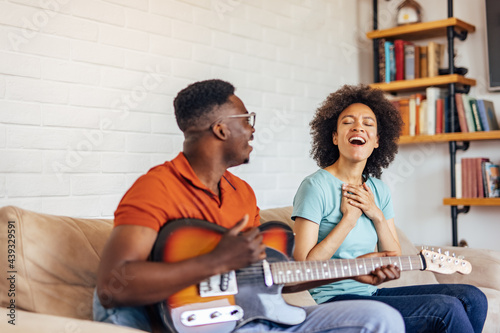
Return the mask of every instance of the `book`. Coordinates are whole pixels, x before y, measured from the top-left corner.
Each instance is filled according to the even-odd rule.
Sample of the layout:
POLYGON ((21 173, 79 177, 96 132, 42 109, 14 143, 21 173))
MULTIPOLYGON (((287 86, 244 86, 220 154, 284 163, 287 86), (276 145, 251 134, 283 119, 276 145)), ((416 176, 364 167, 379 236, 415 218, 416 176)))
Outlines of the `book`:
POLYGON ((428 53, 427 57, 428 61, 428 76, 430 77, 439 76, 439 69, 442 63, 444 55, 444 45, 436 42, 432 41, 428 43, 428 53))
POLYGON ((484 198, 485 196, 484 186, 483 175, 483 164, 490 161, 489 160, 488 158, 474 158, 475 167, 475 183, 477 188, 476 189, 476 197, 480 198, 484 198))
POLYGON ((493 102, 488 100, 483 100, 484 105, 486 113, 487 120, 489 128, 491 131, 496 130, 500 130, 500 127, 495 114, 495 111, 493 102))
POLYGON ((462 198, 462 167, 461 163, 455 163, 455 197, 458 198, 462 198))
POLYGON ((411 95, 409 99, 408 100, 408 111, 409 117, 408 115, 409 121, 409 135, 414 136, 418 134, 416 128, 417 130, 417 119, 416 106, 416 102, 415 95, 411 95))
POLYGON ((461 94, 462 99, 463 103, 462 104, 464 109, 465 117, 467 123, 467 127, 469 132, 474 132, 477 130, 476 129, 472 113, 472 110, 469 101, 469 96, 466 94, 461 94))
POLYGON ((484 101, 481 99, 476 99, 477 110, 479 115, 483 130, 484 131, 490 131, 490 130, 486 113, 486 110, 484 106, 484 101))
POLYGON ((471 174, 470 163, 468 163, 472 160, 469 158, 462 158, 461 161, 461 166, 462 188, 462 197, 465 198, 471 198, 471 174))
POLYGON ((405 55, 404 46, 407 42, 404 41, 404 40, 398 39, 394 41, 394 47, 396 66, 396 76, 395 80, 404 80, 405 78, 405 55))
POLYGON ((404 45, 404 79, 407 80, 411 80, 415 79, 415 45, 412 43, 406 42, 404 45))
POLYGON ((485 162, 483 166, 484 170, 485 182, 485 197, 488 197, 492 198, 496 197, 500 197, 500 167, 498 164, 494 164, 489 162, 485 162))
POLYGON ((424 78, 428 77, 428 47, 426 46, 421 46, 419 47, 420 51, 419 55, 420 65, 420 78, 424 78))
POLYGON ((444 127, 444 98, 441 97, 436 100, 436 123, 435 134, 439 134, 443 133, 444 127))
POLYGON ((415 79, 420 78, 420 53, 421 47, 417 45, 414 45, 414 69, 415 79))
POLYGON ((421 131, 420 130, 421 124, 420 119, 420 115, 422 112, 426 112, 426 101, 424 104, 424 97, 421 93, 417 93, 413 96, 415 96, 415 122, 415 133, 416 135, 420 135, 421 131))
POLYGON ((386 73, 385 46, 385 41, 387 41, 383 38, 379 40, 378 50, 379 60, 379 82, 386 82, 386 81, 385 77, 386 73))
POLYGON ((395 70, 394 49, 394 43, 390 41, 386 41, 384 47, 385 45, 385 83, 389 83, 395 80, 395 70))
POLYGON ((455 94, 455 98, 457 113, 461 132, 465 133, 469 132, 465 114, 465 112, 463 104, 463 100, 461 94, 457 93, 455 94))
POLYGON ((436 101, 440 98, 444 97, 446 93, 444 88, 431 87, 426 88, 427 106, 427 117, 426 133, 424 134, 432 135, 436 134, 436 101))
POLYGON ((479 114, 475 98, 469 98, 469 101, 472 112, 474 123, 477 132, 478 131, 483 131, 483 130, 479 114))
POLYGON ((420 105, 418 109, 417 119, 418 130, 418 134, 424 135, 427 134, 427 116, 428 102, 425 98, 424 100, 421 100, 420 105))
POLYGON ((413 135, 415 134, 411 134, 410 127, 411 122, 410 121, 409 100, 410 99, 405 98, 400 100, 399 101, 399 110, 404 124, 403 127, 402 131, 402 135, 413 135))

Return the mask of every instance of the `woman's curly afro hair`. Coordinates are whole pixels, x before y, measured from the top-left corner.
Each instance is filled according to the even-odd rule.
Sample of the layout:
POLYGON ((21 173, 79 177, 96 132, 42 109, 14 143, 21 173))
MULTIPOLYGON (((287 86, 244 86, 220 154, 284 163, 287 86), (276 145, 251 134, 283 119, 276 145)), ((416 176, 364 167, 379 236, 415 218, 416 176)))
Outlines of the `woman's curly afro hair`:
POLYGON ((379 140, 379 147, 375 149, 367 161, 363 174, 364 177, 372 176, 378 178, 382 175, 382 168, 387 168, 394 158, 398 150, 397 142, 401 132, 403 122, 399 113, 390 101, 385 98, 384 94, 381 90, 373 89, 365 85, 344 85, 343 87, 328 96, 327 98, 317 110, 314 117, 310 123, 313 142, 311 151, 311 155, 315 160, 320 168, 324 168, 329 166, 336 162, 339 157, 339 147, 333 144, 332 136, 337 130, 337 125, 338 119, 343 110, 353 104, 358 103, 367 105, 374 113, 376 117, 379 140))

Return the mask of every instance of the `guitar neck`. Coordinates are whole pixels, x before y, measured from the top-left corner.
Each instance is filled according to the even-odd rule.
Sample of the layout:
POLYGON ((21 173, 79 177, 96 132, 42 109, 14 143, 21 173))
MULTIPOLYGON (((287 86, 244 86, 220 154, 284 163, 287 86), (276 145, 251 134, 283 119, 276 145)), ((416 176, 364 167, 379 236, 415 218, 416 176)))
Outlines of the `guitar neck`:
POLYGON ((355 259, 339 259, 320 261, 292 261, 278 262, 270 264, 274 283, 276 284, 297 283, 330 279, 352 277, 369 274, 378 267, 391 264, 398 266, 401 271, 421 270, 425 270, 425 264, 420 255, 412 256, 390 257, 379 257, 355 259))

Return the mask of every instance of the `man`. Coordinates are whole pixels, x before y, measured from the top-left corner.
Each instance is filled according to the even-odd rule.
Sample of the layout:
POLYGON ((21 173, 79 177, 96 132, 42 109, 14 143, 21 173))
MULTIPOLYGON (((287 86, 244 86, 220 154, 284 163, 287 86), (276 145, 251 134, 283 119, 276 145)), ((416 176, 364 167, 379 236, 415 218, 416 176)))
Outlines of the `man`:
MULTIPOLYGON (((115 213, 115 226, 104 250, 98 273, 96 293, 94 300, 94 319, 100 321, 152 331, 144 306, 165 300, 171 295, 189 286, 194 285, 211 276, 242 268, 265 258, 265 247, 262 241, 262 236, 257 228, 260 222, 259 213, 254 192, 247 183, 228 172, 228 168, 248 162, 252 148, 249 142, 253 139, 255 114, 247 111, 243 103, 234 93, 234 87, 229 83, 219 80, 209 80, 195 83, 182 90, 174 100, 176 120, 185 137, 183 150, 175 159, 153 168, 146 174, 139 178, 123 197, 115 213), (228 229, 214 250, 204 255, 174 263, 162 263, 147 261, 160 229, 165 223, 180 218, 192 218, 204 220, 220 225, 228 229)), ((307 318, 303 323, 293 326, 279 325, 263 320, 246 323, 237 332, 261 332, 269 330, 292 332, 404 332, 403 320, 398 312, 382 303, 370 301, 349 301, 316 306, 306 308, 307 318)), ((372 275, 362 277, 364 281, 374 284, 399 277, 399 270, 391 265, 376 270, 372 275)), ((294 286, 294 290, 300 290, 313 285, 294 286)))

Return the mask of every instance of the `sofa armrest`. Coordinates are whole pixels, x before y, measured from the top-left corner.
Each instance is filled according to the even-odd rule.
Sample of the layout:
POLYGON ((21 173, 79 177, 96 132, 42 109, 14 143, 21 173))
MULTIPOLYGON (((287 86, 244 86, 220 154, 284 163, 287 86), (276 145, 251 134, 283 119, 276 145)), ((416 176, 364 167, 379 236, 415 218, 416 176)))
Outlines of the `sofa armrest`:
POLYGON ((451 275, 435 274, 437 280, 441 283, 457 283, 468 284, 480 287, 484 287, 500 291, 500 279, 498 278, 500 275, 500 252, 486 249, 479 249, 459 247, 441 247, 442 251, 449 251, 450 254, 454 253, 458 256, 464 256, 464 259, 471 263, 472 267, 472 271, 469 275, 464 275, 456 273, 451 275))
POLYGON ((0 322, 0 332, 30 333, 34 332, 41 333, 66 332, 93 333, 139 333, 145 331, 115 325, 111 324, 71 318, 44 314, 20 310, 16 309, 14 325, 8 323, 9 317, 3 318, 0 322))

